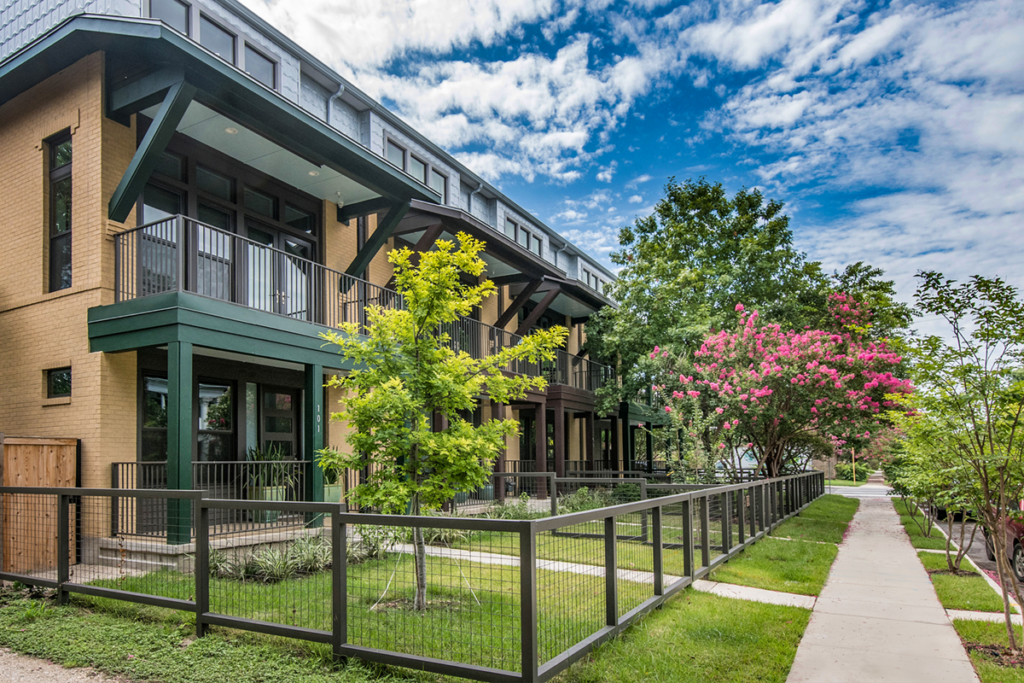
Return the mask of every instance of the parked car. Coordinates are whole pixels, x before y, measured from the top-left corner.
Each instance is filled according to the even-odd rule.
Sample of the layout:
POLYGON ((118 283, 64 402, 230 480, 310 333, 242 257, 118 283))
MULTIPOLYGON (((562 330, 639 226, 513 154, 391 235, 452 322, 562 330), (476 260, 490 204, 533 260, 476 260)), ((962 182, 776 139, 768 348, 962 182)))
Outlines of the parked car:
MULTIPOLYGON (((1024 581, 1024 520, 1007 518, 1005 522, 1005 529, 1006 549, 1011 567, 1018 581, 1024 581)), ((985 529, 985 547, 988 560, 996 560, 994 543, 985 529)), ((1024 501, 1018 503, 1020 511, 1024 512, 1024 501)))

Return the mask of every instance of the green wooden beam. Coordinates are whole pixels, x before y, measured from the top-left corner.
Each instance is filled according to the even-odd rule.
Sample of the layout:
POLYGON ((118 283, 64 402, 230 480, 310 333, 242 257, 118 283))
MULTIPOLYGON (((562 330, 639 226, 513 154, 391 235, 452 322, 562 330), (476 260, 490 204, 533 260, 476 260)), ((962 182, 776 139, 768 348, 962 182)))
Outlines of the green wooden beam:
POLYGON ((394 200, 386 197, 380 197, 359 202, 337 208, 337 218, 338 222, 346 223, 354 218, 382 212, 389 210, 394 205, 394 200))
POLYGON ((505 327, 538 289, 544 280, 539 278, 529 282, 520 293, 499 317, 493 326, 504 330, 505 327))
POLYGON ((132 114, 162 102, 168 89, 185 80, 184 70, 180 67, 166 67, 150 73, 138 79, 112 90, 108 96, 107 116, 127 118, 132 114))
POLYGON ((516 334, 521 336, 526 334, 532 328, 554 300, 560 294, 561 290, 558 285, 554 285, 524 320, 517 329, 516 334))
MULTIPOLYGON (((185 342, 173 342, 168 345, 167 359, 168 387, 167 431, 167 460, 168 490, 187 490, 192 488, 193 432, 193 381, 192 344, 185 342)), ((167 545, 191 543, 191 499, 169 499, 167 515, 167 545)))
POLYGON ((400 204, 392 204, 390 209, 383 219, 379 220, 377 227, 367 240, 365 244, 345 271, 347 275, 356 276, 367 268, 374 257, 386 242, 410 208, 407 202, 400 204))
POLYGON ((182 79, 169 87, 157 113, 139 146, 111 199, 108 208, 108 218, 117 222, 124 222, 137 200, 193 98, 197 89, 182 79))

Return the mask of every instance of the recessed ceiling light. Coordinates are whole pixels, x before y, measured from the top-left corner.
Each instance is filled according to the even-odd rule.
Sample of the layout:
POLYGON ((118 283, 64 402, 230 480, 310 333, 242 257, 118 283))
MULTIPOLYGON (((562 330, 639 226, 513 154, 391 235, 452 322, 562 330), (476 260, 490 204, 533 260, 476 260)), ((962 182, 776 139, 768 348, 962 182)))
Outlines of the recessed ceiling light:
POLYGON ((314 177, 319 176, 319 171, 315 170, 310 170, 309 172, 308 170, 308 175, 314 177))
POLYGON ((224 129, 227 134, 234 135, 238 133, 238 129, 233 127, 228 127, 224 129))

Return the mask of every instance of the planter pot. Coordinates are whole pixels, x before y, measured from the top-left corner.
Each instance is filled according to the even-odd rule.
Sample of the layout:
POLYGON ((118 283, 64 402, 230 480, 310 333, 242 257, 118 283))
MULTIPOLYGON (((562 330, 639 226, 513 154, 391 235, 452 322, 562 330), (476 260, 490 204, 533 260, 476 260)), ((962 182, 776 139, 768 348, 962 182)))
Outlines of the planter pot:
POLYGON ((491 483, 482 487, 480 496, 482 500, 486 501, 490 501, 494 500, 494 487, 491 483))
POLYGON ((342 485, 338 484, 332 485, 324 485, 323 490, 323 501, 330 503, 339 503, 341 500, 343 489, 342 485))
POLYGON ((455 494, 455 501, 457 506, 465 505, 468 501, 469 493, 467 492, 460 492, 455 494))
MULTIPOLYGON (((275 486, 271 487, 260 487, 252 489, 256 500, 269 501, 286 501, 286 487, 282 486, 275 486)), ((280 511, 274 510, 258 510, 254 512, 254 520, 259 523, 276 523, 280 515, 280 511)))

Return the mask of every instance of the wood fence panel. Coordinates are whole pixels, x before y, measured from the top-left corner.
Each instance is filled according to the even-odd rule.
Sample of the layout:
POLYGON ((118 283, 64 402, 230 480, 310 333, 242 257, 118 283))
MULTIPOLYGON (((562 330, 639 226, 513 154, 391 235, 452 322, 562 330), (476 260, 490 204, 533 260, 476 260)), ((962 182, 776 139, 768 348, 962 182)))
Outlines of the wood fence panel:
MULTIPOLYGON (((52 571, 56 569, 57 545, 57 497, 23 496, 6 493, 3 497, 2 529, 3 557, 3 571, 24 574, 52 571)), ((76 439, 37 438, 32 437, 4 437, 0 467, 0 479, 5 487, 75 487, 77 480, 77 463, 78 443, 76 439)), ((72 516, 69 527, 72 531, 70 542, 70 561, 74 564, 75 542, 75 524, 72 516)), ((77 512, 73 505, 70 514, 74 516, 77 512)))

